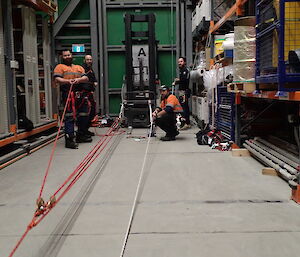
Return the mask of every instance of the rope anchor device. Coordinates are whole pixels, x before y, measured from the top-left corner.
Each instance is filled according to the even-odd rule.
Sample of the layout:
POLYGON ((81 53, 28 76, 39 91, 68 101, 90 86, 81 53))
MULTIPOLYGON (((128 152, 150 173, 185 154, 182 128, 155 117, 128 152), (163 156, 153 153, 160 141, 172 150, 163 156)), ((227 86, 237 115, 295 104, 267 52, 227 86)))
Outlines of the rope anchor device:
POLYGON ((53 196, 51 196, 48 202, 45 202, 41 197, 36 200, 37 210, 36 208, 35 215, 33 216, 37 217, 41 215, 48 209, 50 209, 54 207, 56 203, 56 198, 53 194, 53 196))

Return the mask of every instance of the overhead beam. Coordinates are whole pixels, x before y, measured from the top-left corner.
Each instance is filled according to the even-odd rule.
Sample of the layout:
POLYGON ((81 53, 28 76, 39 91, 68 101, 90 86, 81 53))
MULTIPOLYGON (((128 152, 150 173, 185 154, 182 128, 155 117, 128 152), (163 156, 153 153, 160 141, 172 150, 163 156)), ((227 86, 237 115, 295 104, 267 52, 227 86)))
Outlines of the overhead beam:
POLYGON ((73 1, 69 1, 68 3, 61 14, 58 17, 53 25, 53 37, 56 37, 59 32, 77 6, 80 2, 80 0, 71 0, 73 1))

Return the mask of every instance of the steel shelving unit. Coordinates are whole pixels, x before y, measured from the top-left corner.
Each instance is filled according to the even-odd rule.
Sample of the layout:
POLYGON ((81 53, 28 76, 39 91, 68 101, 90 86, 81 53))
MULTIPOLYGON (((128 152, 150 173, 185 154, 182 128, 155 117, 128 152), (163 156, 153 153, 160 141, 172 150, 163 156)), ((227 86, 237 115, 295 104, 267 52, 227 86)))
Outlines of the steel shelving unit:
POLYGON ((0 147, 2 147, 50 129, 57 126, 57 120, 52 115, 52 99, 50 61, 50 47, 48 27, 57 8, 56 4, 52 1, 48 0, 34 1, 21 0, 19 1, 2 1, 0 11, 1 20, 0 25, 0 51, 2 55, 0 59, 0 64, 2 72, 0 82, 1 88, 0 141, 0 147), (30 131, 26 131, 18 124, 21 113, 27 116, 34 124, 34 128, 30 131), (42 89, 44 94, 41 102, 40 90, 42 89), (37 22, 36 18, 39 14, 41 18, 40 22, 37 22), (41 106, 45 112, 41 118, 41 106), (38 28, 40 35, 36 32, 38 28), (5 56, 5 61, 2 57, 5 56), (17 95, 17 89, 19 90, 17 95))
POLYGON ((278 84, 278 91, 300 91, 300 74, 299 70, 295 70, 289 62, 289 52, 300 48, 300 32, 299 28, 300 22, 300 0, 256 0, 256 29, 257 33, 256 48, 256 83, 273 83, 278 84))

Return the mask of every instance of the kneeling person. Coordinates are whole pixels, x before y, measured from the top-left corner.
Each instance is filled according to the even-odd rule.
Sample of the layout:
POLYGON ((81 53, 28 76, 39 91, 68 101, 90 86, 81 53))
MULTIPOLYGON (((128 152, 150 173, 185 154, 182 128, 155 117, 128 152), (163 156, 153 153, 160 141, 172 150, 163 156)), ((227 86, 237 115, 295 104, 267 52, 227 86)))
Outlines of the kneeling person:
POLYGON ((166 132, 165 136, 160 139, 163 141, 170 141, 175 140, 175 137, 180 133, 177 131, 176 122, 176 113, 181 112, 183 111, 181 106, 178 100, 175 95, 171 94, 170 90, 168 86, 163 85, 160 89, 161 99, 161 104, 160 108, 156 108, 152 115, 156 125, 166 132))

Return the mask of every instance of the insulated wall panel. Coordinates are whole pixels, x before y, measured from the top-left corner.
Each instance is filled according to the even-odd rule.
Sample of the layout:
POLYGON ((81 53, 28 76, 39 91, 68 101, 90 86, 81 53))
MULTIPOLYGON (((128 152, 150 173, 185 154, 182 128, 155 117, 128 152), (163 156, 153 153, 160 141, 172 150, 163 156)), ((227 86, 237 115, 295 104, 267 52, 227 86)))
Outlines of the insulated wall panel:
POLYGON ((109 98, 109 106, 110 114, 118 114, 120 111, 120 107, 121 99, 120 95, 110 95, 109 98))
POLYGON ((125 56, 123 52, 110 52, 108 56, 108 74, 109 88, 121 88, 123 83, 123 77, 125 74, 125 56))
MULTIPOLYGON (((125 74, 125 55, 123 42, 125 39, 125 31, 124 14, 129 13, 136 14, 137 12, 140 14, 145 14, 154 13, 156 18, 155 29, 155 35, 158 42, 158 72, 161 83, 170 85, 176 76, 176 53, 175 49, 176 41, 176 21, 175 23, 176 13, 174 9, 173 13, 173 17, 171 20, 171 12, 170 8, 158 8, 132 9, 128 8, 120 9, 107 9, 107 34, 108 56, 108 85, 109 89, 121 88, 123 83, 123 77, 125 74), (171 48, 172 44, 174 48, 173 59, 171 48), (111 50, 109 49, 119 49, 117 50, 111 50)), ((115 91, 114 94, 109 97, 109 113, 117 113, 119 110, 120 102, 121 98, 116 96, 115 91)), ((147 26, 141 23, 133 24, 133 31, 143 30, 147 30, 147 26)))
MULTIPOLYGON (((173 18, 171 20, 171 10, 166 8, 162 9, 149 8, 140 10, 140 8, 138 14, 143 14, 154 13, 156 17, 155 30, 156 35, 156 39, 159 41, 159 45, 166 45, 175 44, 176 40, 176 28, 175 24, 176 18, 176 14, 174 10, 173 14, 173 18), (173 20, 173 25, 171 24, 173 20)), ((108 41, 108 45, 123 45, 122 41, 125 39, 125 27, 123 15, 127 13, 137 14, 136 9, 112 9, 107 11, 107 23, 108 41)), ((137 27, 138 30, 141 27, 137 27)), ((142 25, 135 25, 138 26, 142 25)))

